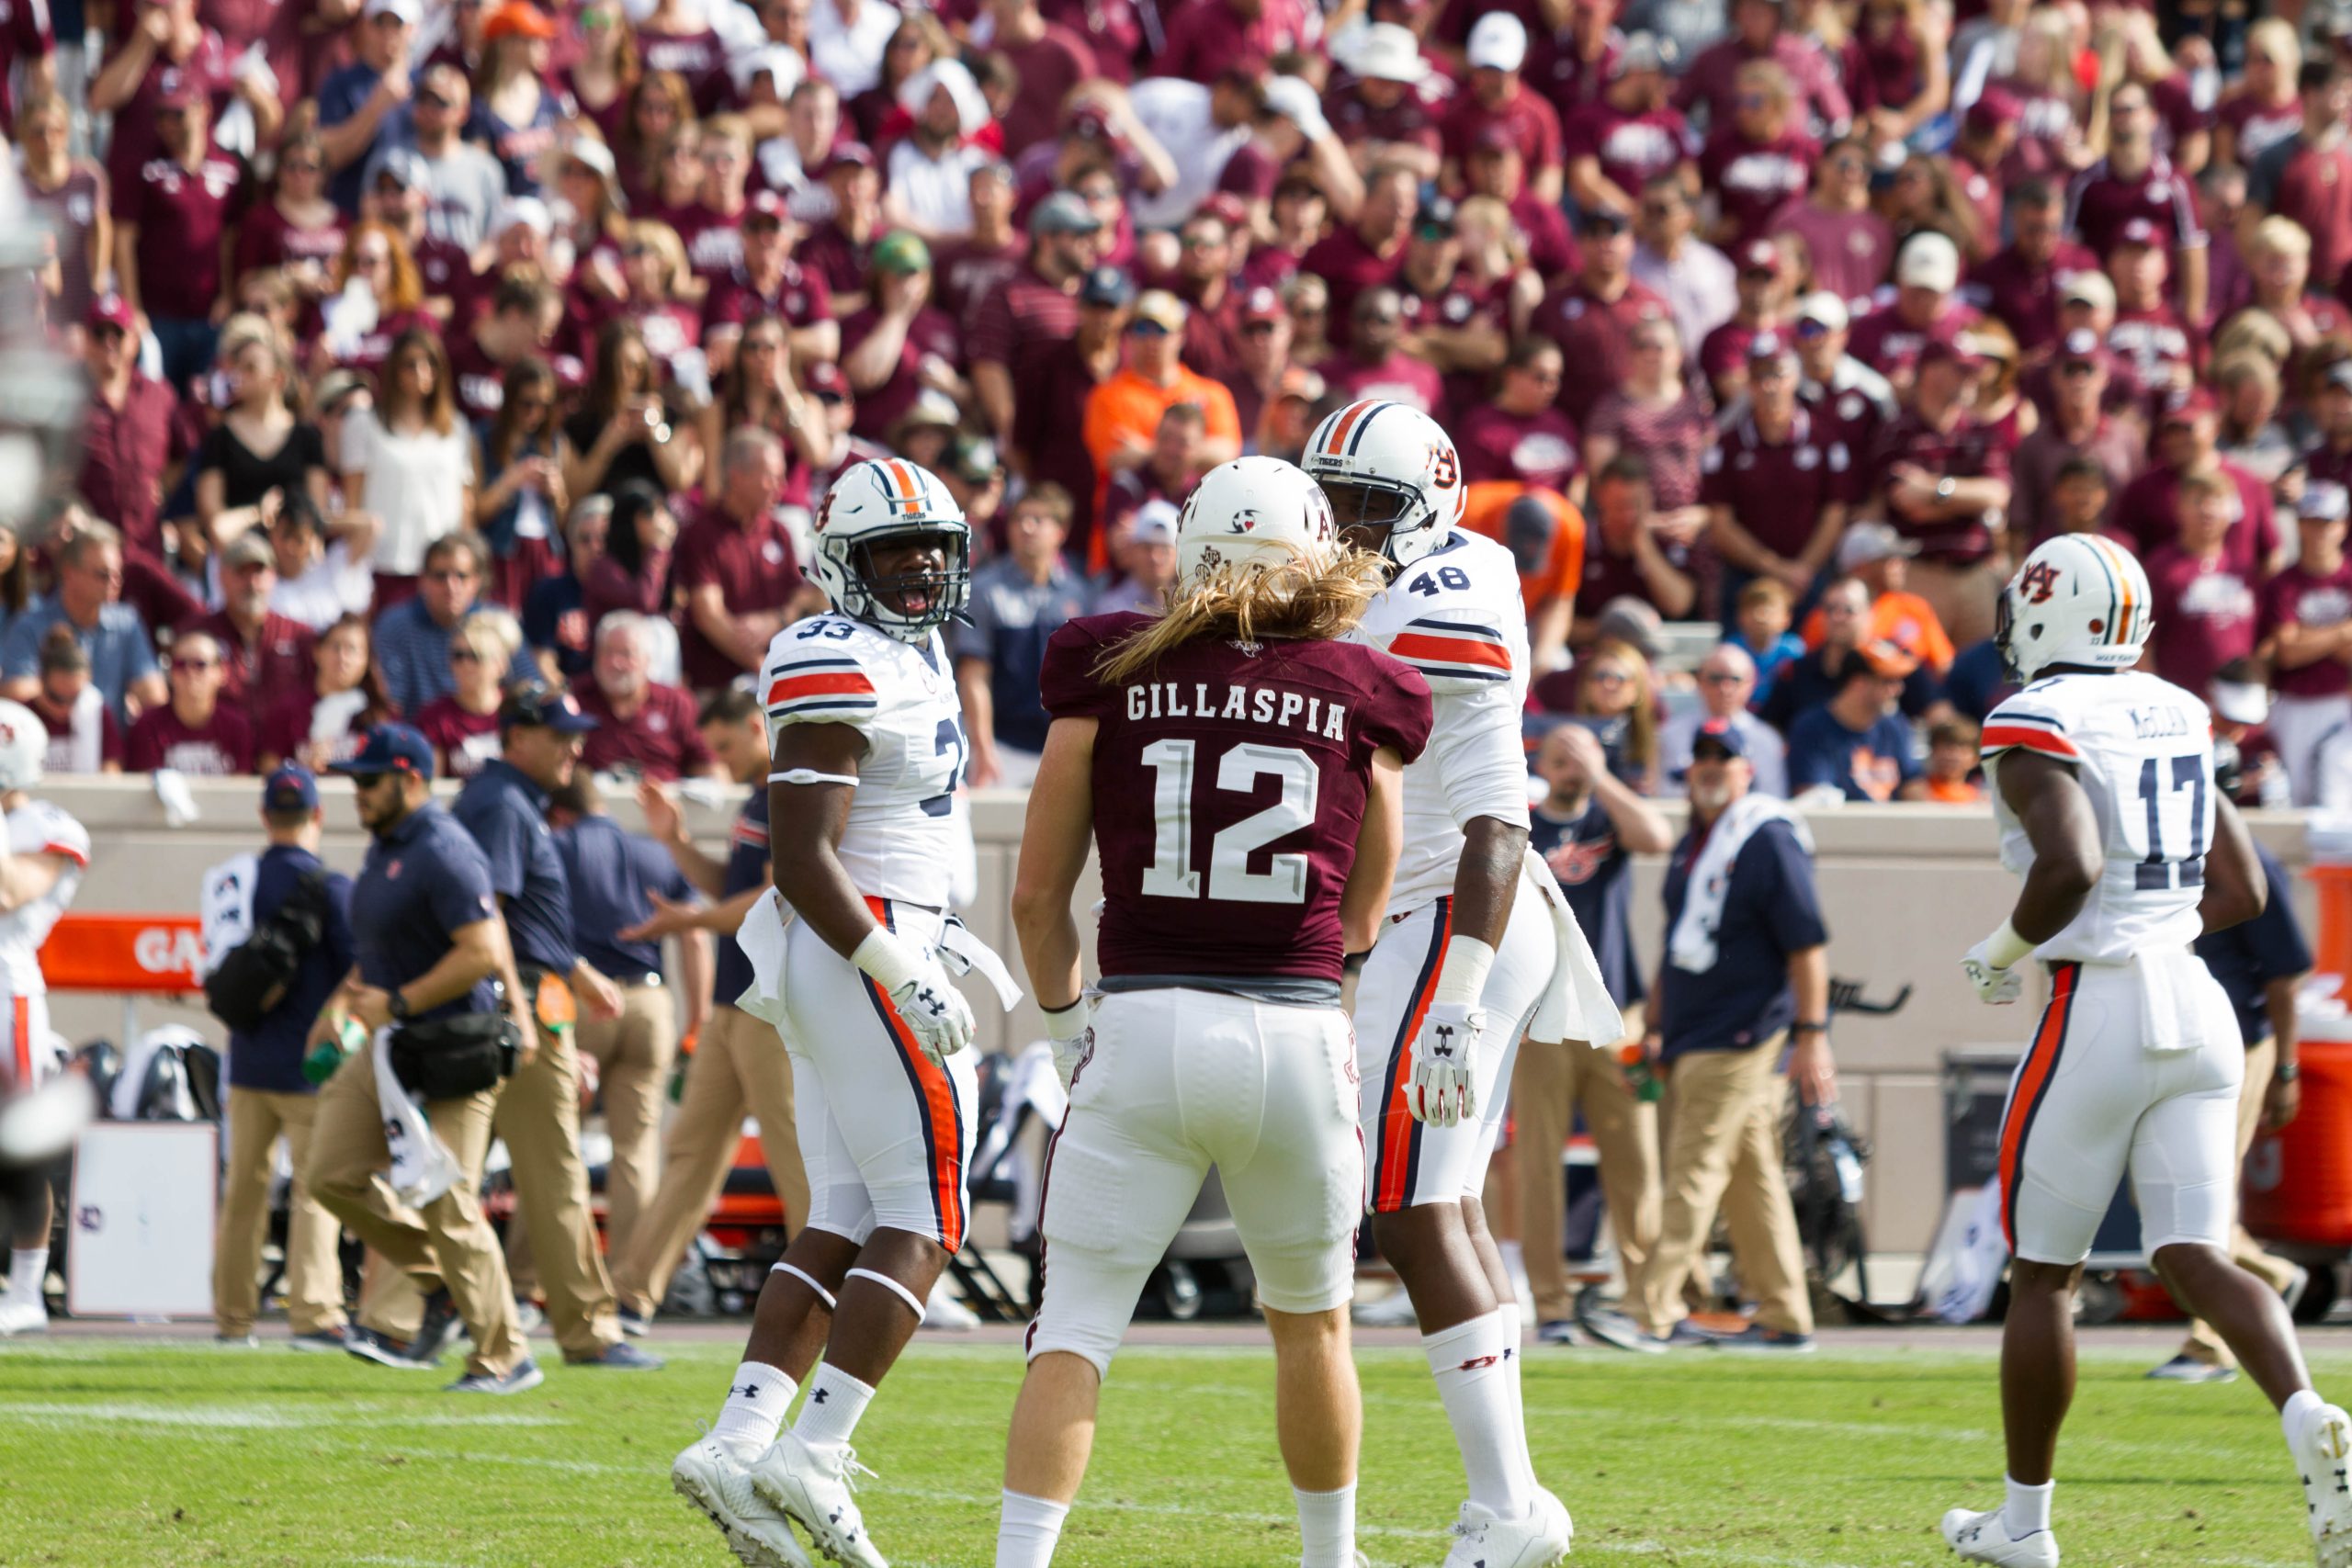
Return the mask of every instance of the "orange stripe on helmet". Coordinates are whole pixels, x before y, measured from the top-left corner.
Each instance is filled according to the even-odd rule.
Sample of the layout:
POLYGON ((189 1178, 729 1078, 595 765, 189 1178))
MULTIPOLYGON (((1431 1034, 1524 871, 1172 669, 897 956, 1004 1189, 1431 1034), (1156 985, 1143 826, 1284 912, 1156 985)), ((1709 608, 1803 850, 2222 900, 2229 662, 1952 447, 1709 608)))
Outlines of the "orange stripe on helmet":
POLYGON ((1340 455, 1347 437, 1357 423, 1362 420, 1374 405, 1373 400, 1363 400, 1335 414, 1332 434, 1323 448, 1323 455, 1336 457, 1340 455))

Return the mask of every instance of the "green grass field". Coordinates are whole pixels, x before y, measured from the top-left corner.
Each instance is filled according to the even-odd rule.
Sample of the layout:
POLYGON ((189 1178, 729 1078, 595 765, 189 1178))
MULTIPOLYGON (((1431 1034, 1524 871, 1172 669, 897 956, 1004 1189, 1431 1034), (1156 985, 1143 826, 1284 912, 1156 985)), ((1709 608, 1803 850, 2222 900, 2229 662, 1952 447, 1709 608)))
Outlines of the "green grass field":
MULTIPOLYGON (((731 1565, 718 1534, 668 1488, 668 1460, 714 1412, 736 1357, 723 1343, 669 1344, 670 1369, 649 1376, 552 1371, 541 1391, 501 1402, 441 1396, 437 1380, 285 1351, 60 1337, 0 1345, 0 1564, 204 1565, 731 1565)), ((1704 1351, 1661 1359, 1532 1348, 1525 1392, 1539 1470, 1577 1520, 1576 1563, 1878 1568, 1947 1560, 1934 1527, 1946 1506, 1998 1501, 1997 1408, 1990 1355, 1941 1350, 1850 1348, 1769 1365, 1704 1351)), ((2271 1413, 2249 1383, 2191 1389, 2142 1382, 2146 1352, 2087 1351, 2056 1502, 2067 1564, 2288 1565, 2309 1562, 2301 1501, 2271 1413)), ((1259 1568, 1296 1562, 1289 1495, 1272 1442, 1271 1361, 1261 1350, 1132 1349, 1107 1388, 1096 1461, 1057 1561, 1072 1568, 1259 1568)), ((860 1430, 861 1455, 879 1474, 860 1494, 870 1527, 897 1568, 985 1568, 991 1561, 1003 1428, 1022 1368, 1011 1346, 921 1342, 860 1430)), ((1361 1513, 1363 1546, 1375 1564, 1437 1564, 1463 1478, 1418 1352, 1363 1350, 1367 1426, 1361 1513)), ((2352 1383, 2352 1355, 2317 1359, 2323 1387, 2352 1383)))

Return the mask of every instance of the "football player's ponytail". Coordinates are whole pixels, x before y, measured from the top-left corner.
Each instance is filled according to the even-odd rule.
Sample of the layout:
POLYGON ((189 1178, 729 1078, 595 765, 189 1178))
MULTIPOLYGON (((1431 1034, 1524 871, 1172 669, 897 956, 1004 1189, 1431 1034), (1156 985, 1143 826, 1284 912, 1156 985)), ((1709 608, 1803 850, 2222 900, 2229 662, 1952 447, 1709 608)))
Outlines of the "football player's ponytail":
POLYGON ((1320 565, 1300 558, 1272 569, 1258 563, 1228 563, 1169 587, 1161 616, 1108 649, 1093 671, 1104 684, 1117 684, 1151 667, 1175 649, 1200 637, 1231 637, 1242 640, 1335 640, 1354 628, 1385 581, 1381 557, 1369 551, 1346 550, 1320 565))

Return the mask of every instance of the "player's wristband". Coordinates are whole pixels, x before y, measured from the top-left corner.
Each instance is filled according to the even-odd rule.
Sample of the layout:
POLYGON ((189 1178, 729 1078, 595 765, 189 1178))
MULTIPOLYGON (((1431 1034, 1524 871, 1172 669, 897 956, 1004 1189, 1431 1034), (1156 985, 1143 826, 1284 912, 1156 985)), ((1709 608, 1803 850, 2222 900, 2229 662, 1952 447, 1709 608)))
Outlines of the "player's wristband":
POLYGON ((1815 1034, 1825 1034, 1828 1032, 1826 1022, 1806 1022, 1801 1021, 1792 1024, 1791 1031, 1793 1035, 1815 1034))
POLYGON ((1343 954, 1343 976, 1354 976, 1360 974, 1370 955, 1370 950, 1343 954))
POLYGON ((1042 1010, 1048 1040, 1057 1044, 1069 1043, 1081 1039, 1086 1032, 1089 1018, 1086 998, 1082 995, 1066 1008, 1042 1010))
POLYGON ((1448 940, 1433 998, 1434 1002, 1474 1007, 1478 1003, 1495 960, 1495 950, 1482 940, 1464 934, 1455 934, 1448 940))
POLYGON ((2006 970, 2012 967, 2033 952, 2036 944, 2021 937, 2007 919, 1986 941, 1986 956, 1995 968, 2006 970))
POLYGON ((922 954, 886 929, 878 925, 872 930, 851 954, 851 962, 876 982, 887 995, 921 975, 923 964, 922 954))

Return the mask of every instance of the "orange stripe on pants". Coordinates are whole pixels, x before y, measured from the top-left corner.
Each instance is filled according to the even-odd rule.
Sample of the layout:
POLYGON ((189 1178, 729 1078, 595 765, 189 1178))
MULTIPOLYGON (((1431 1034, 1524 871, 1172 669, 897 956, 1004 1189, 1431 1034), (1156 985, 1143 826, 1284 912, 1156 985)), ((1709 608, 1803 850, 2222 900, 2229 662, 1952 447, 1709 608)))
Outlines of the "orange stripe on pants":
POLYGON ((2062 964, 2053 967, 2052 994, 2035 1038, 2020 1072, 2004 1121, 1998 1165, 2003 1232, 2013 1255, 2016 1249, 2015 1206, 2021 1179, 2023 1145, 2041 1098, 2048 1086, 2063 1043, 2080 967, 2077 964, 2062 964))
POLYGON ((29 1013, 28 998, 18 996, 12 998, 11 1028, 17 1088, 21 1093, 33 1088, 32 1055, 29 1035, 29 1013))
MULTIPOLYGON (((960 1122, 953 1087, 943 1067, 923 1051, 889 997, 868 976, 864 981, 902 1057, 905 1067, 916 1086, 920 1103, 918 1107, 932 1148, 933 1197, 940 1219, 941 1244, 951 1255, 959 1251, 965 1230, 964 1191, 960 1122)), ((887 928, 895 929, 887 900, 867 897, 867 906, 887 928)))
POLYGON ((1394 1213, 1405 1207, 1409 1192, 1412 1142, 1419 1123, 1412 1117, 1408 1100, 1412 1075, 1410 1049, 1430 1008, 1451 931, 1452 900, 1448 898, 1438 901, 1435 935, 1427 969, 1408 1010, 1403 1029, 1393 1049, 1386 1108, 1383 1115, 1380 1183, 1374 1201, 1375 1213, 1394 1213))

